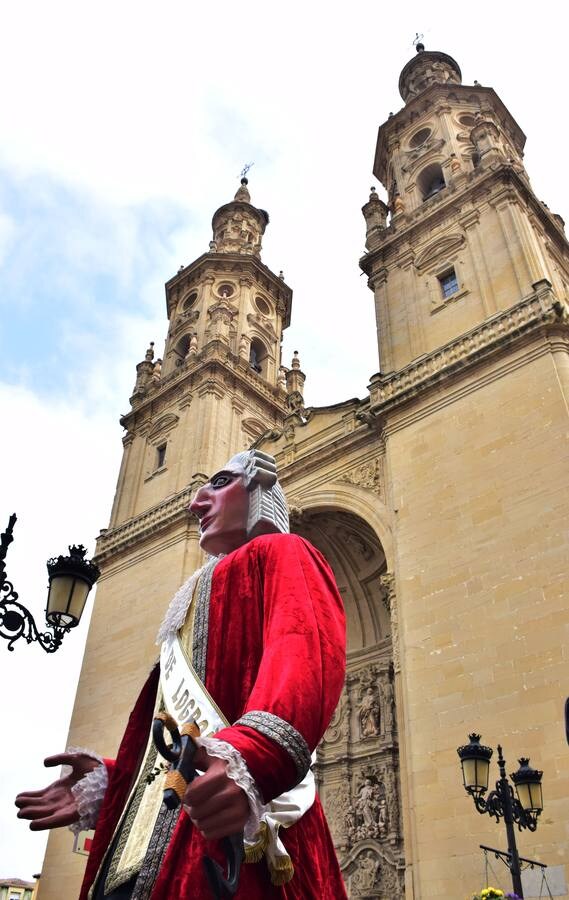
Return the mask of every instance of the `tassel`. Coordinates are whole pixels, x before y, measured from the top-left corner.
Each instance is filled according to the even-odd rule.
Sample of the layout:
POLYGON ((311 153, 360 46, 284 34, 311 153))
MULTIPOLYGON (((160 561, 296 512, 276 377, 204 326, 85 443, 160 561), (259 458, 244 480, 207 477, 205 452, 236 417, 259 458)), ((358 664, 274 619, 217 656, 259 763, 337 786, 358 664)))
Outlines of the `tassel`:
POLYGON ((245 863, 255 863, 260 862, 265 852, 269 842, 269 829, 265 822, 261 822, 257 834, 259 835, 255 843, 249 846, 245 846, 245 863))
POLYGON ((268 861, 271 879, 271 883, 276 886, 281 886, 289 882, 294 877, 294 868, 291 859, 287 856, 277 858, 273 861, 268 861))

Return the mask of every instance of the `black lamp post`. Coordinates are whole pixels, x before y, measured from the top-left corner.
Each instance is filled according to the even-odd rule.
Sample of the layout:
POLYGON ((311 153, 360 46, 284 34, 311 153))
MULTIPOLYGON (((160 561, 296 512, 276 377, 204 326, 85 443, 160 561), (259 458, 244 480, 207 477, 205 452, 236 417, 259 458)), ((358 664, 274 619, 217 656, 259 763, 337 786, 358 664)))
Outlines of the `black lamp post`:
POLYGON ((480 734, 469 734, 470 743, 457 749, 461 762, 465 790, 473 797, 475 806, 479 813, 486 813, 495 817, 497 822, 503 817, 507 833, 508 849, 507 854, 500 854, 510 869, 514 892, 523 899, 520 859, 516 845, 514 823, 520 830, 527 829, 533 832, 537 827, 537 820, 543 808, 541 781, 543 773, 534 769, 529 766, 529 759, 523 757, 519 761, 520 768, 510 776, 516 788, 517 798, 506 775, 502 747, 498 744, 498 761, 500 776, 493 789, 485 799, 482 795, 487 791, 490 761, 494 750, 480 744, 480 734))
POLYGON ((82 545, 69 547, 69 556, 61 556, 48 560, 49 590, 46 611, 46 623, 53 627, 53 631, 39 632, 31 614, 18 600, 18 595, 5 573, 5 559, 8 547, 13 539, 13 528, 16 521, 16 514, 9 517, 8 529, 0 535, 0 637, 9 641, 8 648, 12 652, 14 642, 23 636, 28 644, 37 640, 46 652, 54 652, 61 645, 64 635, 79 623, 90 589, 100 575, 98 567, 91 561, 85 559, 86 549, 82 545))

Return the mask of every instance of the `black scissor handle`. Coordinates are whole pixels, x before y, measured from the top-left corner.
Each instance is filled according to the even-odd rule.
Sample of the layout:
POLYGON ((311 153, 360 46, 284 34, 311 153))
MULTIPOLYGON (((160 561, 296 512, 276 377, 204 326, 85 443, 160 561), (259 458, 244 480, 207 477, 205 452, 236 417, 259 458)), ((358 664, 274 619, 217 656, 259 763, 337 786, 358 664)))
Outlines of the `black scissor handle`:
POLYGON ((225 876, 221 866, 209 857, 204 856, 203 863, 213 896, 216 900, 220 900, 227 895, 233 896, 238 888, 241 866, 245 856, 243 837, 243 832, 223 838, 221 843, 227 859, 227 872, 225 876))
POLYGON ((152 732, 153 741, 159 753, 168 761, 174 763, 178 762, 181 754, 182 742, 181 736, 178 728, 173 719, 167 718, 157 717, 153 719, 152 732), (173 743, 170 748, 166 743, 164 737, 164 729, 168 730, 172 738, 173 743))

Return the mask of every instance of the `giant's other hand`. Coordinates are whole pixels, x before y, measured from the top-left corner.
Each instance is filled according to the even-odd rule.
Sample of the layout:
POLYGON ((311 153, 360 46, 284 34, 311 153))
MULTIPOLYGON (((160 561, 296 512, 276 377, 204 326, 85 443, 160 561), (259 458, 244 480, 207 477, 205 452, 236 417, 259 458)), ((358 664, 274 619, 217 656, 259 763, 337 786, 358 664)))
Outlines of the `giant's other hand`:
POLYGON ((47 767, 66 765, 71 766, 71 772, 53 782, 42 790, 19 793, 14 802, 19 809, 18 818, 30 820, 30 830, 37 831, 69 825, 77 821, 79 817, 77 805, 71 789, 77 782, 100 764, 97 760, 85 753, 72 754, 62 753, 45 759, 43 764, 47 767))
POLYGON ((194 765, 205 773, 193 780, 186 790, 184 798, 184 807, 196 826, 208 840, 216 840, 243 831, 250 813, 249 803, 245 792, 227 774, 227 765, 224 760, 209 756, 203 748, 198 748, 193 759, 194 765))

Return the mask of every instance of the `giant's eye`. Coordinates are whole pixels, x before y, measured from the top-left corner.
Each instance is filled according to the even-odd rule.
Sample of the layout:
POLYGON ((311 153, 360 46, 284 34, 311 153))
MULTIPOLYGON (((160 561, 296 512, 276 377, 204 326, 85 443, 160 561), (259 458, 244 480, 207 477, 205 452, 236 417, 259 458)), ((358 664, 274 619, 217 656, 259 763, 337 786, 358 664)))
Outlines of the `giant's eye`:
POLYGON ((210 484, 211 483, 212 488, 217 489, 223 488, 227 485, 233 480, 234 476, 226 473, 221 473, 212 477, 210 484))

